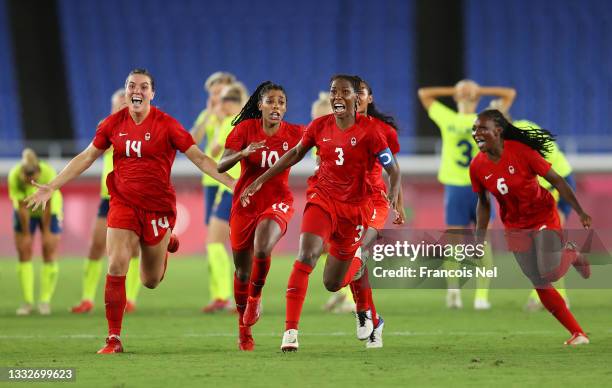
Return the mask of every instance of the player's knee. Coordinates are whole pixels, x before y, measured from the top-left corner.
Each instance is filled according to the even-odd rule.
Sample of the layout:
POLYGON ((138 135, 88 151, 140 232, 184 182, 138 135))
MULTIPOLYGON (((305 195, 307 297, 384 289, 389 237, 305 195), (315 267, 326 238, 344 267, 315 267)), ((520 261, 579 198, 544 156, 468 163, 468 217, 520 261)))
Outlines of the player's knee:
POLYGON ((304 263, 314 268, 318 259, 319 255, 314 252, 301 252, 298 258, 299 261, 304 263))
POLYGON ((331 292, 335 292, 341 290, 342 286, 341 282, 335 279, 324 279, 324 285, 327 290, 331 292))
POLYGON ((248 282, 250 278, 250 271, 243 269, 239 267, 236 267, 235 274, 236 277, 241 283, 248 282))
POLYGON ((146 288, 151 289, 155 289, 160 283, 160 279, 152 278, 148 278, 146 279, 142 279, 142 283, 146 288))
POLYGON ((264 259, 270 256, 271 252, 271 250, 270 249, 262 248, 255 247, 254 252, 254 257, 258 259, 264 259))

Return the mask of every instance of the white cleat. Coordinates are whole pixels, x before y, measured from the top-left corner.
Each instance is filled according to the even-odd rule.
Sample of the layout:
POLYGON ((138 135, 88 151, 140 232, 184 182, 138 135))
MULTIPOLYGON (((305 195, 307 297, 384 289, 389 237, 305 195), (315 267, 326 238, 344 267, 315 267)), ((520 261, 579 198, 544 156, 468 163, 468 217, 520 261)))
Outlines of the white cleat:
POLYGON ((31 314, 33 311, 33 306, 30 304, 25 304, 21 306, 16 310, 16 315, 19 316, 26 316, 31 315, 31 314))
POLYGON ((38 306, 38 311, 40 315, 50 315, 51 313, 51 308, 49 303, 39 303, 38 306))
POLYGON ((564 342, 564 345, 574 346, 581 345, 585 345, 590 343, 590 342, 587 336, 583 333, 574 333, 571 338, 564 342))
POLYGON ((370 336, 374 330, 373 324, 371 316, 371 310, 366 310, 368 311, 358 312, 355 314, 356 318, 356 335, 359 340, 367 340, 370 336))
POLYGON ((477 310, 487 310, 491 309, 491 304, 488 300, 479 298, 474 300, 474 309, 477 310))
POLYGON ((366 343, 366 349, 377 348, 383 348, 383 343, 382 334, 384 326, 384 321, 382 317, 378 316, 379 320, 378 326, 373 330, 366 343))
POLYGON ((461 294, 459 289, 448 289, 447 291, 446 300, 446 304, 447 308, 452 309, 459 309, 463 308, 463 306, 461 298, 461 294))
POLYGON ((299 346, 298 341, 298 330, 294 329, 290 329, 285 331, 283 337, 281 347, 281 351, 286 352, 296 352, 299 346))

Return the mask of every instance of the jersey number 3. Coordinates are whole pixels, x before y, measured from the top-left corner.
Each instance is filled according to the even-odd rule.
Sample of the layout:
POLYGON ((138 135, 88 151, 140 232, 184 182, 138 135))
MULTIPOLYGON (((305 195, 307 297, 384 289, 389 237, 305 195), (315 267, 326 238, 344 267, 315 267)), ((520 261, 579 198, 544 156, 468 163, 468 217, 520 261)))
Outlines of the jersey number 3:
POLYGON ((457 143, 457 147, 461 149, 462 153, 461 154, 466 158, 461 160, 457 160, 456 163, 460 166, 465 167, 469 167, 470 164, 472 159, 472 154, 473 146, 469 141, 465 140, 462 140, 457 143))

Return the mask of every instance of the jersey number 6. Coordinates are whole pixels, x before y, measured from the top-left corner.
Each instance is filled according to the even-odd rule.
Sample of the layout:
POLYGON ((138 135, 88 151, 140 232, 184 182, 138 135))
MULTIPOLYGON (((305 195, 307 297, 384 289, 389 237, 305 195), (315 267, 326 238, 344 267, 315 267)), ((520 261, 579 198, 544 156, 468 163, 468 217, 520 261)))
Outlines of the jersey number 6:
POLYGON ((505 178, 499 178, 497 181, 497 188, 500 193, 500 194, 504 195, 508 193, 509 191, 509 189, 505 182, 505 178))

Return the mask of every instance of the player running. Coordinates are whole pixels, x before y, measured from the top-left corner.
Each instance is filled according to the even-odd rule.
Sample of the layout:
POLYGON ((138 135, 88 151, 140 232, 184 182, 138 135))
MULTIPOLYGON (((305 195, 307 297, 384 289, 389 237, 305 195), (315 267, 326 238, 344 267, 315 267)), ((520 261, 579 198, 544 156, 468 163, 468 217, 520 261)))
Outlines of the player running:
POLYGON ((234 297, 239 316, 239 350, 252 351, 255 345, 251 332, 251 326, 257 322, 260 315, 261 295, 271 263, 271 251, 286 231, 288 223, 294 212, 293 197, 288 185, 289 168, 264 184, 259 191, 250 198, 251 206, 244 207, 240 204, 239 197, 243 190, 275 164, 278 160, 298 143, 301 138, 303 130, 302 126, 286 123, 283 119, 287 106, 287 96, 282 86, 266 81, 258 86, 232 124, 236 125, 225 142, 225 151, 218 165, 218 172, 226 172, 240 160, 241 174, 236 186, 230 217, 230 236, 236 270, 234 277, 234 297))
POLYGON ((499 202, 501 219, 505 227, 508 244, 524 274, 530 279, 543 304, 571 334, 571 338, 564 343, 568 345, 589 344, 588 338, 567 307, 564 300, 551 283, 565 275, 571 263, 584 279, 590 276, 589 262, 581 256, 570 241, 563 247, 560 222, 555 202, 551 194, 538 184, 537 176, 543 176, 576 211, 583 226, 588 229, 591 225, 591 217, 584 212, 567 182, 555 172, 543 157, 551 148, 552 135, 548 131, 540 129, 526 130, 519 129, 506 120, 499 110, 486 110, 478 115, 473 128, 473 136, 481 152, 475 157, 470 167, 470 176, 474 192, 478 193, 477 216, 477 231, 480 237, 485 235, 489 220, 491 204, 486 191, 491 192, 499 202))
MULTIPOLYGON (((92 234, 92 239, 87 259, 85 260, 82 284, 82 297, 80 303, 72 308, 70 312, 78 314, 90 312, 93 308, 96 291, 102 269, 102 258, 106 252, 107 217, 109 209, 110 197, 106 183, 106 178, 113 169, 113 152, 111 148, 103 154, 103 171, 101 177, 101 199, 92 234)), ((140 288, 138 250, 138 243, 133 247, 126 279, 126 313, 134 312, 136 305, 136 299, 140 288)), ((111 114, 115 113, 126 106, 125 97, 125 89, 118 89, 111 98, 111 114)))
MULTIPOLYGON (((331 78, 330 101, 334 113, 320 118, 310 123, 299 143, 282 157, 278 162, 243 191, 240 197, 243 206, 249 206, 252 196, 269 180, 301 160, 314 145, 319 149, 320 164, 316 179, 309 180, 306 205, 303 214, 298 257, 294 264, 288 283, 286 297, 287 302, 285 331, 281 347, 282 351, 296 351, 298 347, 298 325, 308 285, 308 279, 320 256, 325 242, 329 242, 329 254, 325 264, 323 281, 327 290, 334 292, 347 285, 362 268, 362 262, 354 257, 363 237, 371 211, 368 207, 370 192, 366 176, 378 159, 390 175, 391 187, 388 198, 392 206, 396 209, 399 186, 399 169, 376 124, 366 117, 357 115, 359 78, 347 75, 337 75, 331 78)), ((383 320, 373 315, 374 324, 382 334, 383 320)))
POLYGON ((114 169, 107 177, 107 184, 111 197, 108 218, 107 246, 109 262, 105 291, 106 316, 108 323, 108 335, 105 346, 97 352, 102 354, 123 352, 120 336, 122 321, 126 302, 125 279, 133 245, 139 242, 141 251, 141 281, 148 288, 156 288, 163 279, 167 266, 168 252, 175 252, 178 248, 178 239, 170 233, 174 227, 176 216, 176 195, 170 179, 170 174, 177 150, 181 151, 201 170, 228 186, 233 186, 234 182, 228 175, 217 173, 215 162, 200 151, 190 134, 173 118, 150 104, 156 94, 153 76, 145 69, 134 69, 128 76, 125 83, 127 107, 108 117, 99 125, 92 143, 82 152, 70 161, 58 176, 47 184, 35 184, 39 190, 27 199, 27 204, 35 210, 40 207, 45 208, 46 203, 56 190, 82 173, 112 145, 114 169))
POLYGON ((50 198, 50 205, 43 209, 39 210, 27 208, 26 198, 35 192, 36 186, 33 182, 44 184, 48 183, 56 176, 56 172, 49 164, 39 160, 35 152, 29 148, 25 148, 22 153, 22 160, 10 170, 8 177, 8 186, 9 196, 14 208, 13 215, 13 225, 16 249, 18 254, 18 275, 24 298, 24 304, 17 309, 16 315, 31 315, 34 307, 34 278, 32 258, 33 252, 33 235, 38 227, 41 231, 43 263, 40 274, 40 297, 37 311, 42 315, 49 315, 51 311, 50 303, 56 287, 58 275, 57 250, 60 240, 63 202, 61 193, 57 190, 50 198))

